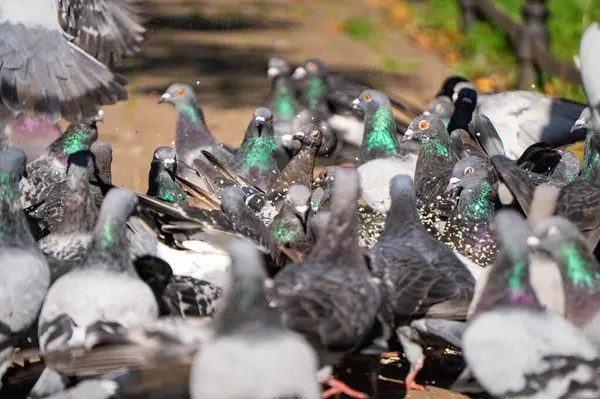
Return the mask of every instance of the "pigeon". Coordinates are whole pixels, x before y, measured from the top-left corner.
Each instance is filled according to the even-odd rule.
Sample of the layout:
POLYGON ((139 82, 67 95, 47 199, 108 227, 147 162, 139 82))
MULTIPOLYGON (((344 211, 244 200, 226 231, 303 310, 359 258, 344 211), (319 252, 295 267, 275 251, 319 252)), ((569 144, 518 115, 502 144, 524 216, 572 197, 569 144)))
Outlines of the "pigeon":
POLYGON ((365 133, 358 160, 357 168, 360 179, 361 194, 366 203, 377 212, 386 213, 390 205, 389 188, 389 183, 393 176, 402 173, 414 175, 417 157, 413 154, 403 154, 395 133, 395 124, 389 99, 383 93, 372 90, 366 90, 352 103, 364 112, 365 133))
POLYGON ((580 178, 593 181, 600 182, 600 137, 595 130, 592 130, 587 132, 584 149, 584 157, 582 165, 580 178))
POLYGON ((149 179, 147 195, 155 197, 164 201, 171 202, 185 201, 187 196, 180 184, 175 179, 175 175, 177 167, 177 156, 176 152, 172 147, 162 146, 157 148, 154 152, 149 175, 149 179))
POLYGON ((548 176, 553 173, 561 159, 561 154, 547 143, 541 142, 532 145, 526 149, 516 162, 517 165, 526 170, 540 174, 543 174, 548 176))
POLYGON ((102 205, 89 251, 82 262, 55 282, 47 293, 40 315, 38 333, 41 349, 46 351, 61 348, 82 346, 81 338, 89 326, 98 322, 115 322, 126 328, 142 326, 155 320, 158 315, 158 306, 151 288, 138 277, 131 260, 126 235, 126 222, 135 210, 138 202, 135 193, 126 189, 113 188, 109 191, 102 205))
POLYGON ((534 227, 534 234, 540 241, 535 248, 543 253, 554 262, 561 275, 563 288, 561 293, 553 292, 553 295, 564 295, 564 308, 562 314, 567 320, 580 329, 597 350, 600 350, 600 334, 598 333, 600 325, 600 314, 598 306, 600 298, 600 265, 588 248, 585 239, 576 226, 565 218, 556 216, 540 220, 534 227))
POLYGON ((384 306, 388 320, 396 330, 398 338, 410 363, 410 371, 405 380, 406 389, 425 390, 414 381, 423 365, 425 357, 421 346, 429 342, 449 343, 460 348, 461 336, 469 305, 473 295, 475 282, 470 272, 448 247, 436 240, 421 224, 416 206, 415 192, 412 178, 407 175, 398 175, 393 178, 390 185, 392 204, 387 217, 385 228, 374 247, 368 251, 369 266, 373 275, 381 281, 384 306))
POLYGON ((597 50, 596 44, 600 36, 600 27, 596 21, 587 27, 582 36, 580 42, 580 47, 579 52, 581 76, 591 115, 591 122, 594 129, 600 129, 600 84, 595 70, 600 54, 597 50))
POLYGON ((281 195, 281 192, 296 184, 308 187, 312 187, 312 179, 316 156, 322 141, 322 133, 319 127, 313 124, 307 124, 294 134, 293 138, 301 143, 301 148, 285 167, 269 189, 271 197, 281 195))
MULTIPOLYGON (((283 269, 275 277, 271 304, 279 309, 285 327, 303 334, 315 349, 319 357, 320 369, 325 370, 335 365, 347 354, 357 352, 378 357, 387 347, 387 338, 379 318, 379 311, 381 298, 378 284, 370 275, 363 253, 357 242, 357 205, 359 190, 357 173, 352 169, 343 168, 337 171, 333 191, 331 214, 328 227, 303 262, 283 269)), ((332 387, 323 395, 327 397, 342 392, 357 397, 364 397, 328 375, 323 371, 320 380, 332 387)))
POLYGON ((218 143, 206 125, 204 114, 193 90, 189 85, 178 83, 174 83, 168 87, 166 91, 159 99, 158 103, 170 103, 175 107, 177 115, 175 145, 179 158, 187 164, 192 165, 194 160, 202 156, 201 150, 208 151, 229 167, 233 167, 234 163, 234 156, 232 152, 222 144, 218 143))
POLYGON ((57 206, 62 208, 62 218, 54 225, 52 233, 42 238, 38 243, 41 250, 47 258, 50 266, 52 283, 71 269, 84 258, 92 241, 92 235, 98 216, 98 209, 90 185, 90 180, 94 173, 94 156, 90 151, 84 150, 70 155, 68 159, 66 186, 57 206))
POLYGON ((0 322, 3 327, 0 333, 0 342, 2 346, 0 353, 0 374, 4 375, 9 363, 5 363, 18 339, 34 325, 50 283, 50 273, 47 262, 37 246, 28 226, 25 215, 22 210, 19 192, 19 181, 25 173, 25 153, 19 149, 7 149, 0 152, 0 188, 2 192, 0 199, 0 258, 3 266, 0 270, 2 285, 0 292, 0 300, 3 305, 0 315, 0 322))
POLYGON ((90 150, 90 146, 95 142, 98 136, 97 123, 103 120, 103 114, 101 110, 96 117, 83 119, 79 122, 71 124, 63 135, 46 148, 42 155, 27 165, 27 178, 20 183, 22 200, 25 207, 41 203, 32 214, 35 217, 42 219, 46 217, 48 213, 56 211, 42 202, 52 203, 60 198, 66 183, 67 160, 69 155, 82 150, 90 150))
POLYGON ((285 198, 282 203, 280 212, 273 220, 269 226, 269 229, 279 244, 293 249, 306 254, 311 248, 313 243, 307 228, 307 221, 311 192, 306 186, 300 185, 294 185, 287 189, 285 198))
POLYGON ((423 224, 433 233, 442 230, 438 223, 446 220, 453 210, 454 206, 453 195, 446 195, 446 188, 454 166, 458 160, 458 156, 454 152, 451 141, 441 120, 435 117, 427 115, 423 115, 414 119, 403 136, 401 141, 416 140, 420 142, 421 146, 414 175, 417 204, 423 224))
POLYGON ((494 397, 536 397, 553 398, 576 397, 598 397, 600 387, 597 377, 597 370, 600 365, 597 351, 578 329, 558 315, 542 308, 529 281, 529 232, 523 218, 515 210, 501 210, 496 218, 500 247, 500 251, 497 262, 491 269, 475 311, 463 335, 463 354, 468 365, 478 382, 494 397))
POLYGON ((248 126, 242 143, 237 151, 235 155, 235 172, 241 177, 264 191, 268 189, 274 182, 280 172, 275 158, 275 154, 277 147, 275 134, 273 128, 273 117, 270 110, 265 107, 256 109, 248 126))
POLYGON ((441 96, 433 99, 428 105, 426 110, 422 115, 430 115, 435 117, 439 119, 443 122, 446 129, 454 112, 454 105, 450 98, 451 97, 441 96))
POLYGON ((474 87, 471 82, 467 79, 461 76, 457 75, 451 75, 446 78, 443 82, 435 96, 435 98, 446 97, 452 99, 457 92, 461 89, 465 87, 474 87))
POLYGON ((490 162, 486 159, 471 156, 458 161, 454 167, 448 184, 447 191, 454 192, 459 189, 459 196, 455 214, 448 220, 442 241, 448 242, 451 247, 477 264, 483 266, 488 266, 494 263, 497 249, 495 235, 492 230, 492 223, 495 216, 496 204, 497 178, 490 162))
POLYGON ((461 129, 468 130, 468 124, 471 122, 473 113, 477 105, 477 91, 472 88, 466 87, 458 92, 454 101, 454 111, 447 127, 449 133, 457 129, 461 129))
POLYGON ((112 148, 111 144, 101 140, 97 140, 91 145, 91 150, 95 157, 95 161, 98 172, 98 176, 103 183, 108 184, 112 184, 112 162, 113 158, 112 153, 112 148))
POLYGON ((113 73, 100 62, 113 60, 132 53, 140 47, 143 30, 136 15, 140 10, 139 1, 118 2, 111 0, 97 0, 90 4, 84 3, 80 0, 61 0, 62 10, 67 27, 67 33, 62 30, 58 16, 58 1, 27 0, 27 3, 17 6, 9 0, 3 0, 0 4, 0 11, 3 16, 0 28, 6 38, 3 42, 0 73, 2 82, 2 105, 15 114, 25 113, 46 118, 51 123, 57 122, 61 117, 73 121, 96 114, 100 106, 127 100, 128 96, 124 87, 127 82, 123 77, 113 73), (97 18, 98 10, 103 17, 97 18), (74 39, 75 45, 69 40, 74 39))
POLYGON ((215 398, 233 399, 245 396, 261 399, 282 398, 317 399, 321 397, 321 391, 316 379, 318 361, 314 351, 302 337, 283 328, 276 310, 270 308, 265 293, 265 284, 266 274, 259 255, 252 245, 240 240, 235 240, 227 246, 232 259, 231 282, 222 312, 216 320, 214 339, 206 342, 195 357, 190 373, 190 395, 192 399, 215 398))

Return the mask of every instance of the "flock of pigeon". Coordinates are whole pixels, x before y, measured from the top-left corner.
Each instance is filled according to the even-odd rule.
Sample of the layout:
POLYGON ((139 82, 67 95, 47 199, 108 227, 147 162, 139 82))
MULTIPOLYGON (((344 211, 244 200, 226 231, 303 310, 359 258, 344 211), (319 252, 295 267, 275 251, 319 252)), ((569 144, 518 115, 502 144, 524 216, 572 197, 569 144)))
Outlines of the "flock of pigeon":
POLYGON ((600 398, 600 265, 595 254, 600 238, 600 78, 600 28, 594 23, 585 31, 580 44, 580 68, 589 106, 523 91, 479 95, 471 82, 458 76, 449 77, 424 112, 328 71, 322 62, 312 58, 294 70, 283 58, 271 58, 267 72, 272 88, 266 106, 255 110, 238 149, 216 141, 191 86, 175 83, 157 101, 173 105, 177 114, 175 147, 157 147, 152 157, 146 195, 111 185, 112 148, 98 139, 99 106, 126 98, 113 73, 70 41, 108 64, 139 48, 143 31, 133 1, 61 1, 67 33, 53 20, 56 2, 27 0, 29 11, 12 1, 0 0, 1 111, 20 116, 4 126, 0 154, 0 343, 1 397, 56 398, 168 397, 197 398, 313 399, 341 394, 357 398, 368 397, 336 378, 336 369, 353 356, 367 362, 375 398, 381 359, 402 351, 411 366, 403 384, 407 390, 425 390, 416 381, 430 347, 459 349, 466 367, 452 388, 502 398, 600 398), (25 56, 22 49, 41 40, 55 50, 25 56), (585 140, 583 162, 564 146, 585 140), (54 123, 60 116, 74 120, 63 134, 54 123), (394 113, 395 109, 413 118, 409 124, 394 113), (109 28, 119 33, 104 41, 109 28), (315 165, 325 166, 315 178, 315 165))

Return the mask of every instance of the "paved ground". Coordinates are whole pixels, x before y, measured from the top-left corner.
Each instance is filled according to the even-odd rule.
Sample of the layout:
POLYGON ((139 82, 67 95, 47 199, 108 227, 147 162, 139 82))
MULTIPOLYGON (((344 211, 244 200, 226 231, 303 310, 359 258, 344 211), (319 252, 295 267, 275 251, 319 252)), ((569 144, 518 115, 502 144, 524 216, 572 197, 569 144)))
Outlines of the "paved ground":
MULTIPOLYGON (((153 4, 149 40, 143 54, 135 60, 129 60, 121 70, 129 79, 130 102, 105 108, 105 123, 100 126, 100 137, 114 145, 113 178, 116 184, 142 191, 146 190, 148 169, 153 151, 157 146, 174 144, 175 112, 168 104, 157 104, 158 98, 172 82, 184 82, 195 86, 210 129, 221 140, 229 144, 238 144, 254 109, 262 105, 270 86, 266 79, 267 59, 279 54, 297 64, 309 57, 322 58, 330 68, 398 94, 422 105, 434 94, 448 70, 437 55, 425 51, 407 37, 386 27, 385 18, 371 3, 352 0, 329 0, 325 2, 310 0, 230 0, 196 1, 156 0, 153 4), (342 20, 368 14, 375 31, 366 42, 350 38, 339 26, 342 20), (393 72, 383 72, 380 67, 390 69, 390 64, 394 65, 393 72)), ((431 367, 426 365, 423 382, 446 386, 456 375, 456 359, 449 362, 438 358, 431 367)), ((402 384, 380 380, 384 398, 400 398, 406 395, 402 384)), ((409 393, 408 398, 458 398, 463 397, 432 386, 425 393, 409 393)), ((387 377, 403 378, 407 370, 404 363, 385 367, 383 374, 387 377)))

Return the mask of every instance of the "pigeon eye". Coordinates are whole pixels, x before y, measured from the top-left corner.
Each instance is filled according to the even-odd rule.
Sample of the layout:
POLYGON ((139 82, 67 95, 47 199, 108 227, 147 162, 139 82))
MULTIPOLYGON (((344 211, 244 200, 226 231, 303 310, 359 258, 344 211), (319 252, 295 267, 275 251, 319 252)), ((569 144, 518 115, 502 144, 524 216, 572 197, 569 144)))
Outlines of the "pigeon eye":
POLYGON ((329 175, 327 171, 323 171, 322 173, 322 177, 323 179, 327 179, 329 176, 329 175))
POLYGON ((319 133, 319 131, 318 130, 314 130, 311 134, 311 137, 316 138, 318 137, 319 133))
POLYGON ((179 96, 183 95, 185 92, 185 90, 183 89, 179 89, 177 93, 179 96))
POLYGON ((364 96, 364 100, 366 101, 370 101, 371 100, 371 96, 369 94, 365 94, 364 96))
POLYGON ((592 134, 593 137, 596 137, 597 136, 597 132, 595 131, 593 131, 592 134))
POLYGON ((474 171, 475 170, 471 167, 467 167, 466 169, 465 167, 464 174, 467 176, 471 175, 474 171))
POLYGON ((273 121, 273 116, 271 116, 268 120, 269 123, 272 123, 273 121))
POLYGON ((419 128, 423 130, 423 129, 427 129, 429 127, 429 123, 428 122, 423 120, 419 124, 419 128))

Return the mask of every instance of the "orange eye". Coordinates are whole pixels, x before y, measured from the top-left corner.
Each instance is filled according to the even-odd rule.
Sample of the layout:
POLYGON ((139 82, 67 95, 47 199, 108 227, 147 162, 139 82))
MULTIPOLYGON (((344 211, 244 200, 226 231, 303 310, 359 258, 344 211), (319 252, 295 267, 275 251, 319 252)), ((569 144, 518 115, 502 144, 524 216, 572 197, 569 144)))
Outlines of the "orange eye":
POLYGON ((184 89, 179 89, 177 93, 179 96, 183 95, 185 93, 184 89))
POLYGON ((427 129, 429 127, 429 123, 426 121, 424 120, 419 123, 419 128, 422 129, 427 129))
POLYGON ((272 123, 273 121, 273 116, 271 116, 268 120, 269 123, 272 123))
POLYGON ((371 100, 371 96, 369 94, 365 94, 364 96, 364 100, 366 101, 370 101, 371 100))
POLYGON ((475 170, 471 167, 467 167, 464 171, 464 174, 467 176, 471 175, 474 171, 475 170))
POLYGON ((252 117, 253 120, 255 118, 255 114, 253 112, 252 117))

